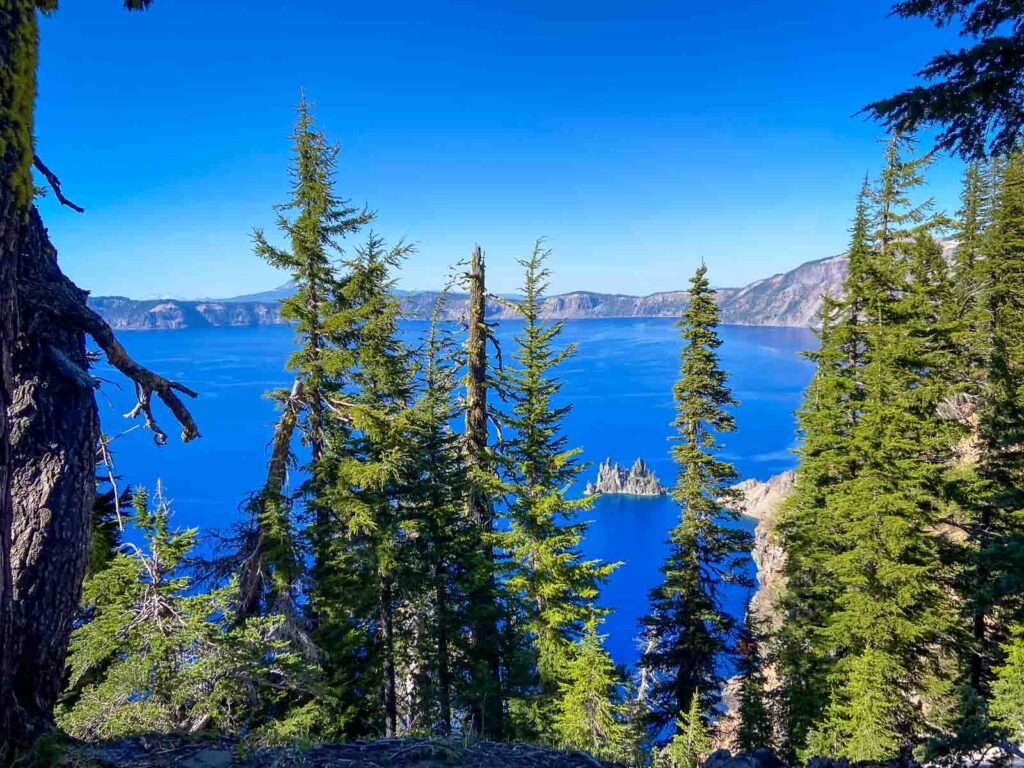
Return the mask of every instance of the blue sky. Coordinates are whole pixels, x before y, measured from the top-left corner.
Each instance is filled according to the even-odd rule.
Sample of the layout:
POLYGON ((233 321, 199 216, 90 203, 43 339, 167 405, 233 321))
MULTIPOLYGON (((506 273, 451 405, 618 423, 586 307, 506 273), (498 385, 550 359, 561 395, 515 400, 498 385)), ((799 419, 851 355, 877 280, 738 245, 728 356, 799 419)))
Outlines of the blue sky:
MULTIPOLYGON (((683 0, 462 2, 457 1, 351 3, 344 0, 156 0, 149 12, 129 15, 116 0, 77 0, 43 21, 37 132, 39 156, 62 178, 66 194, 88 210, 80 217, 47 198, 40 203, 66 272, 96 294, 197 297, 234 295, 274 287, 285 279, 251 255, 251 227, 273 228, 272 205, 287 197, 288 133, 300 87, 306 89, 322 126, 342 143, 338 192, 378 211, 377 229, 388 238, 416 241, 420 251, 403 268, 400 284, 409 289, 438 287, 452 264, 479 242, 488 253, 491 288, 509 292, 518 286, 517 257, 526 256, 534 239, 543 235, 554 252, 552 289, 642 293, 679 288, 704 257, 716 285, 737 285, 843 250, 855 193, 864 174, 878 166, 880 128, 853 115, 865 103, 914 82, 911 76, 937 49, 957 44, 955 37, 928 24, 888 18, 888 0, 694 3, 683 0)), ((960 164, 942 159, 930 175, 930 192, 946 210, 955 210, 960 164)))

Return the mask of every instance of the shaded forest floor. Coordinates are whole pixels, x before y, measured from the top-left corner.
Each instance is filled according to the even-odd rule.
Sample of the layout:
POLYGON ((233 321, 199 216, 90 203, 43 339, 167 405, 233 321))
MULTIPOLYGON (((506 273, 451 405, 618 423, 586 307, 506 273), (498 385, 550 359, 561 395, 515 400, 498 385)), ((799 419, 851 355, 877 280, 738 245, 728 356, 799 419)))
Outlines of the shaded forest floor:
POLYGON ((79 744, 72 748, 70 764, 81 766, 137 766, 141 768, 312 768, 327 767, 336 768, 490 768, 604 768, 608 765, 580 752, 566 752, 529 745, 510 743, 445 741, 436 739, 387 739, 374 741, 300 747, 252 747, 236 740, 195 741, 163 736, 153 736, 100 745, 79 744))

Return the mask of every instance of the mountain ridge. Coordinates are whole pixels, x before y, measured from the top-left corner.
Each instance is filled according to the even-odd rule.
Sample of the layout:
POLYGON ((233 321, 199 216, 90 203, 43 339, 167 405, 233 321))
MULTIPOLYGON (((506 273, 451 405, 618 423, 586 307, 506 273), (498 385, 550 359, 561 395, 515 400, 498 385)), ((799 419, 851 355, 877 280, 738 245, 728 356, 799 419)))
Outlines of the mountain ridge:
MULTIPOLYGON (((846 275, 847 256, 837 255, 802 263, 793 269, 756 280, 743 287, 715 289, 723 324, 799 327, 814 327, 824 294, 840 294, 846 275)), ((289 287, 287 283, 269 291, 222 299, 191 300, 157 299, 136 300, 118 296, 89 297, 90 304, 116 330, 143 330, 286 324, 279 310, 280 300, 288 295, 289 287)), ((685 290, 660 291, 645 296, 578 290, 546 297, 541 312, 547 318, 568 320, 625 317, 640 318, 678 317, 686 307, 688 294, 685 290)), ((408 319, 430 319, 440 291, 396 291, 408 319)), ((450 293, 441 319, 458 320, 465 316, 468 297, 461 293, 450 293)), ((493 320, 514 319, 517 314, 505 298, 488 300, 487 316, 493 320)), ((943 244, 948 252, 953 248, 948 242, 943 244)))

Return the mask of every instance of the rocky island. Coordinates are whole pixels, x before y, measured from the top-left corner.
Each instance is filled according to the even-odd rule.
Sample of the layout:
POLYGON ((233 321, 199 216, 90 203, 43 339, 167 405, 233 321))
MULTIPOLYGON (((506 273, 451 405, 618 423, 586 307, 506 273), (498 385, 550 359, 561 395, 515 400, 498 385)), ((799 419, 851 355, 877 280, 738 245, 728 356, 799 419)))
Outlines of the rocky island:
POLYGON ((587 483, 584 493, 588 496, 611 494, 646 496, 657 496, 665 494, 669 491, 661 484, 648 465, 642 458, 638 458, 629 471, 617 464, 613 464, 610 458, 600 464, 596 482, 587 483))

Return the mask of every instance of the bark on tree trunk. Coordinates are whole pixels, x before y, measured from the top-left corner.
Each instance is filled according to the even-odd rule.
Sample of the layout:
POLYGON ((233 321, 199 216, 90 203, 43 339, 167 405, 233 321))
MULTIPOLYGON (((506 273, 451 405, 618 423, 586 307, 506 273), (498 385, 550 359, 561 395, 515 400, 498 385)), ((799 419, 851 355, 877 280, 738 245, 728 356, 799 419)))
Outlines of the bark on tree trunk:
POLYGON ((277 603, 280 590, 291 591, 292 582, 296 575, 297 563, 293 562, 293 542, 277 540, 288 528, 283 490, 290 460, 292 440, 302 406, 303 382, 301 375, 294 380, 290 393, 274 431, 265 485, 254 501, 255 523, 254 540, 243 561, 239 581, 240 598, 237 617, 242 621, 259 614, 261 603, 265 598, 267 608, 277 603), (289 562, 280 562, 286 556, 289 562), (271 571, 276 571, 276 579, 271 571))
MULTIPOLYGON (((53 707, 63 687, 64 663, 72 622, 78 607, 88 548, 89 520, 95 494, 95 455, 99 429, 92 378, 88 376, 84 333, 63 321, 62 312, 48 301, 26 301, 21 304, 14 356, 14 387, 10 414, 11 488, 14 512, 11 549, 14 639, 10 648, 14 665, 13 690, 30 726, 42 730, 50 725, 53 707)), ((23 244, 19 285, 30 296, 35 289, 61 281, 55 253, 37 212, 33 209, 23 244)), ((85 304, 86 294, 76 288, 78 301, 85 304)))
POLYGON ((494 553, 489 538, 493 530, 493 508, 482 478, 491 471, 488 455, 487 388, 487 328, 485 319, 486 297, 484 257, 480 246, 473 249, 468 277, 469 300, 468 319, 468 355, 466 385, 466 427, 465 434, 466 456, 471 481, 467 501, 468 515, 480 528, 484 560, 490 571, 489 575, 471 597, 472 604, 483 608, 476 623, 471 629, 474 648, 486 674, 486 679, 474 681, 474 689, 481 697, 471 708, 471 725, 474 732, 495 740, 503 739, 504 725, 499 645, 497 591, 494 575, 494 553))
POLYGON ((10 567, 11 538, 14 510, 10 488, 9 409, 13 384, 14 341, 18 319, 17 285, 18 265, 31 196, 31 172, 37 38, 36 10, 34 0, 0 0, 0 159, 0 760, 11 757, 10 750, 27 739, 13 687, 15 657, 10 651, 14 635, 12 624, 13 579, 10 567))
POLYGON ((394 635, 394 619, 392 599, 392 584, 390 578, 384 578, 381 585, 381 623, 383 632, 384 650, 384 684, 385 738, 394 738, 397 734, 397 711, 396 678, 394 635))
POLYGON ((144 368, 131 359, 103 320, 86 306, 86 295, 60 272, 54 251, 32 202, 35 189, 30 168, 39 167, 60 203, 82 211, 62 195, 57 177, 35 157, 33 131, 38 43, 37 0, 0 0, 0 760, 11 758, 12 752, 52 725, 52 707, 61 688, 68 635, 78 604, 89 531, 89 515, 95 491, 94 466, 98 431, 92 379, 87 372, 83 333, 89 333, 103 349, 112 364, 135 382, 139 403, 134 415, 142 415, 160 443, 167 439, 152 417, 151 398, 155 393, 181 423, 185 441, 199 436, 195 424, 176 392, 195 393, 144 368))
MULTIPOLYGON (((10 542, 13 517, 13 505, 10 490, 8 422, 8 413, 13 376, 13 342, 17 318, 17 305, 15 300, 16 270, 16 257, 21 228, 20 217, 8 184, 0 182, 0 751, 12 738, 16 730, 15 715, 16 709, 12 684, 12 657, 9 651, 11 636, 11 600, 13 591, 10 564, 10 542)), ((2 171, 6 179, 10 166, 4 161, 2 171)), ((0 57, 6 54, 0 49, 0 57)))

